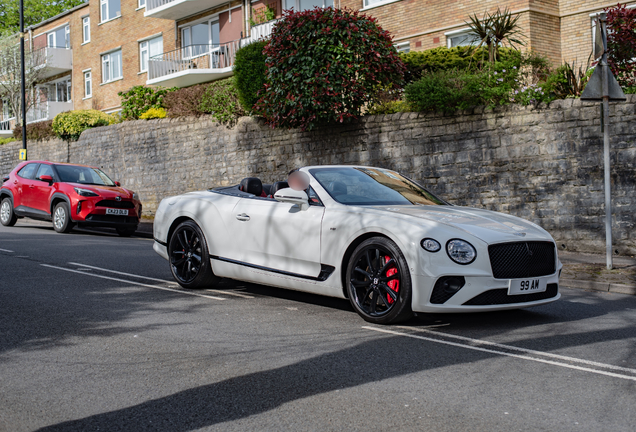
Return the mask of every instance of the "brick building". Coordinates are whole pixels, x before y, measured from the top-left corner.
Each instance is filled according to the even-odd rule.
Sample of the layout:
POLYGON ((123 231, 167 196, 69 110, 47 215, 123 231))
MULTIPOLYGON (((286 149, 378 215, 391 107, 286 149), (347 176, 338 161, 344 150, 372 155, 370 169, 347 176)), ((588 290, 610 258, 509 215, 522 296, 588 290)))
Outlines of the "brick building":
MULTIPOLYGON (((282 0, 91 0, 28 29, 28 43, 32 48, 46 53, 47 77, 37 88, 39 105, 27 115, 28 122, 51 119, 62 110, 93 108, 113 113, 122 108, 118 93, 139 84, 167 87, 183 87, 232 75, 234 54, 239 47, 270 33, 273 25, 284 9, 301 10, 314 7, 346 7, 376 17, 383 28, 391 32, 399 51, 417 51, 442 46, 453 46, 470 43, 470 37, 466 23, 469 16, 506 8, 520 16, 519 23, 526 38, 527 48, 544 54, 556 64, 566 61, 586 62, 591 51, 594 28, 592 17, 603 9, 617 3, 600 0, 282 0)), ((636 7, 636 0, 624 2, 630 7, 636 7)), ((11 113, 3 112, 3 120, 7 120, 11 113)))

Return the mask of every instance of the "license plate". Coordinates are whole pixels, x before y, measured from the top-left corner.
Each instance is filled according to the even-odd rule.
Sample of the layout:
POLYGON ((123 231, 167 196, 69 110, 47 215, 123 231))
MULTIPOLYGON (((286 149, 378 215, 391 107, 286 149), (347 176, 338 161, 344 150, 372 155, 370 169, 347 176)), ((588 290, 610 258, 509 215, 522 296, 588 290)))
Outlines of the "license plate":
POLYGON ((106 214, 109 215, 122 215, 127 216, 129 211, 126 209, 117 209, 107 208, 106 210, 106 214))
POLYGON ((530 278, 526 279, 514 279, 509 281, 508 295, 516 295, 532 293, 543 292, 547 290, 547 279, 543 278, 530 278))

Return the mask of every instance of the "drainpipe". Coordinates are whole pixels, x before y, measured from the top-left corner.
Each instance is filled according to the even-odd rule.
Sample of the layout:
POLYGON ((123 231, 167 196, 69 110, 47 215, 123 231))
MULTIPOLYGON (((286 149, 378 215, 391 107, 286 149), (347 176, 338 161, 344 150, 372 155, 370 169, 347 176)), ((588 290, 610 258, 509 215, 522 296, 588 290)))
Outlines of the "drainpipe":
POLYGON ((245 0, 244 3, 245 23, 245 37, 247 37, 251 36, 251 28, 249 27, 250 7, 249 9, 250 1, 251 0, 245 0))

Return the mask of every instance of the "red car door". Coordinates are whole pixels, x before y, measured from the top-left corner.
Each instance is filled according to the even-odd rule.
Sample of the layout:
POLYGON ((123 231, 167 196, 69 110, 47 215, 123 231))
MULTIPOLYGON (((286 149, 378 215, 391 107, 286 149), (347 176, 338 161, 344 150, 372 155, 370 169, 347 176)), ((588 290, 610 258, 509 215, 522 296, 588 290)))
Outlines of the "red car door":
POLYGON ((32 188, 33 188, 33 180, 39 164, 37 163, 29 163, 22 168, 16 175, 14 182, 12 191, 14 196, 14 208, 21 207, 31 207, 29 202, 32 188))
POLYGON ((47 175, 54 177, 53 171, 50 165, 42 163, 39 167, 30 187, 29 201, 30 203, 29 207, 42 212, 49 214, 51 213, 50 204, 50 197, 52 193, 52 184, 47 181, 40 180, 42 175, 47 175))

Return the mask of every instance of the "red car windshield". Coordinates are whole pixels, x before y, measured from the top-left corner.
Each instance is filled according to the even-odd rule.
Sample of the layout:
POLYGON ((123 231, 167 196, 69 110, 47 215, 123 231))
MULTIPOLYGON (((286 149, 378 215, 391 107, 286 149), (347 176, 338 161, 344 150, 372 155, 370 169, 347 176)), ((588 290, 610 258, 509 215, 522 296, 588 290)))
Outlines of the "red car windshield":
POLYGON ((103 172, 100 169, 79 166, 65 165, 56 165, 55 167, 61 181, 64 182, 106 186, 115 186, 115 183, 103 172))

